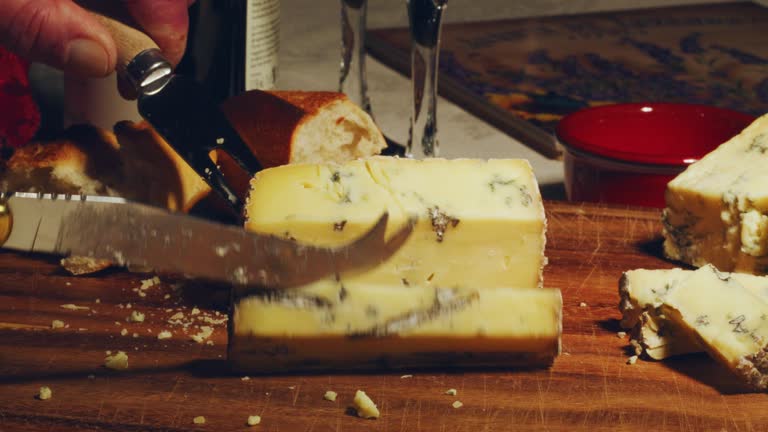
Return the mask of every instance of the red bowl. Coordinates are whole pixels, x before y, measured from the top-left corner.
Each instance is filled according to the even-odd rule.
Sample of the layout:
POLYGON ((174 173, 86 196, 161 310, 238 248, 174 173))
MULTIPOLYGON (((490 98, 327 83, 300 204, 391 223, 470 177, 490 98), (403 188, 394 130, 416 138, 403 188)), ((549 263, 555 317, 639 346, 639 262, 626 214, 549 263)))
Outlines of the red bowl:
POLYGON ((664 208, 664 193, 667 183, 688 166, 737 134, 755 120, 754 116, 726 109, 693 104, 651 103, 631 103, 608 105, 584 109, 564 117, 556 128, 557 139, 564 148, 565 182, 567 196, 570 201, 603 202, 664 208))

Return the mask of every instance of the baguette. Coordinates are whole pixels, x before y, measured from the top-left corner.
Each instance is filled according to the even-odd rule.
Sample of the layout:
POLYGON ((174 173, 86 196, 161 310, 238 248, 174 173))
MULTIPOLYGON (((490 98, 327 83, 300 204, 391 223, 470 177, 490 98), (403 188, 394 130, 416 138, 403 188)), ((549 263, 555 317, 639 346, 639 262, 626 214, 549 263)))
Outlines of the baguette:
MULTIPOLYGON (((0 181, 0 186, 6 191, 17 191, 115 196, 176 211, 187 211, 211 190, 207 185, 171 148, 146 122, 135 123, 126 121, 115 124, 114 131, 106 131, 87 125, 77 125, 68 129, 60 139, 44 143, 38 141, 18 148, 5 165, 0 181)), ((65 258, 61 261, 62 266, 71 273, 76 275, 96 272, 111 266, 109 261, 74 256, 65 258)))
MULTIPOLYGON (((220 107, 265 169, 291 163, 339 163, 379 154, 386 146, 386 141, 370 116, 341 93, 334 92, 272 91, 268 92, 253 90, 229 99, 220 107)), ((249 188, 250 178, 222 151, 219 155, 219 165, 229 184, 241 198, 245 198, 249 188)))

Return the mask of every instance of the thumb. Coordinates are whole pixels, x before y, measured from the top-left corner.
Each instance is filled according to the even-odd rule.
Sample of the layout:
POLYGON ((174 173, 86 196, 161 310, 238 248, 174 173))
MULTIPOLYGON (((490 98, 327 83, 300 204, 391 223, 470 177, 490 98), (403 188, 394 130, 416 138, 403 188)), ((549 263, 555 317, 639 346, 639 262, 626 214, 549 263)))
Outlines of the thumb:
POLYGON ((45 63, 76 75, 87 77, 98 77, 107 75, 113 71, 116 63, 116 50, 113 39, 91 14, 69 0, 2 0, 3 6, 0 10, 0 43, 29 60, 45 63))

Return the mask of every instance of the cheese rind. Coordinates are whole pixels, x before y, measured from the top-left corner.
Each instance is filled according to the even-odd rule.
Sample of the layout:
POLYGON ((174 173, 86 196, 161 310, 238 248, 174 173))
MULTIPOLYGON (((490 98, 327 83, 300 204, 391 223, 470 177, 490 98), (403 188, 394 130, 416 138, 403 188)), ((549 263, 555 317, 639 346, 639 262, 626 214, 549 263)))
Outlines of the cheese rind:
POLYGON ((668 184, 666 195, 666 207, 663 214, 664 251, 667 257, 699 267, 710 263, 720 270, 758 274, 765 274, 768 269, 768 189, 764 188, 768 180, 768 115, 758 119, 742 132, 688 168, 668 184))
POLYGON ((377 285, 365 283, 340 284, 323 281, 295 292, 257 292, 236 301, 233 306, 230 333, 229 357, 237 370, 265 372, 289 369, 375 368, 432 367, 442 365, 510 366, 517 365, 533 366, 550 364, 560 349, 562 299, 558 290, 531 288, 440 288, 427 286, 377 285))
POLYGON ((697 271, 666 296, 662 309, 667 317, 677 325, 694 334, 710 355, 729 368, 754 389, 763 391, 768 390, 768 304, 762 298, 743 286, 737 279, 725 273, 720 273, 712 267, 706 267, 697 271))
POLYGON ((375 157, 337 165, 296 164, 263 170, 254 177, 247 207, 246 229, 256 232, 283 236, 314 245, 333 246, 344 244, 363 234, 385 211, 389 213, 388 236, 413 217, 417 219, 414 232, 402 247, 383 264, 364 272, 350 272, 340 275, 342 281, 393 284, 425 284, 435 286, 452 286, 470 281, 477 286, 540 287, 544 263, 545 215, 538 187, 529 163, 524 160, 419 160, 375 157))
MULTIPOLYGON (((637 269, 625 272, 620 279, 619 287, 620 301, 619 308, 622 313, 621 326, 632 331, 632 339, 639 342, 645 354, 651 358, 658 360, 677 355, 703 351, 704 349, 694 335, 670 321, 664 314, 662 307, 668 296, 682 284, 697 283, 697 279, 688 280, 698 272, 716 272, 713 266, 705 266, 696 271, 680 269, 658 270, 637 269)), ((717 272, 725 277, 731 278, 764 301, 768 302, 768 277, 756 276, 748 274, 717 272)), ((721 289, 727 289, 728 285, 723 285, 721 289)))

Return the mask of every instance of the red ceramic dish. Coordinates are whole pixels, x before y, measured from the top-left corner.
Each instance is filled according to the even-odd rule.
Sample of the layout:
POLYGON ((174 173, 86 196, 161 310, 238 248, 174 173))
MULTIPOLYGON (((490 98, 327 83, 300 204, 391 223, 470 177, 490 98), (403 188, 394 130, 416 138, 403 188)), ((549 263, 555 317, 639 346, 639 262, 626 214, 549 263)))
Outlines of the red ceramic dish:
POLYGON ((556 130, 557 138, 565 149, 564 157, 566 190, 569 200, 614 203, 664 208, 664 192, 667 183, 685 168, 737 134, 753 121, 755 117, 735 111, 702 105, 661 103, 634 103, 601 106, 582 110, 569 115, 560 121, 556 130))

